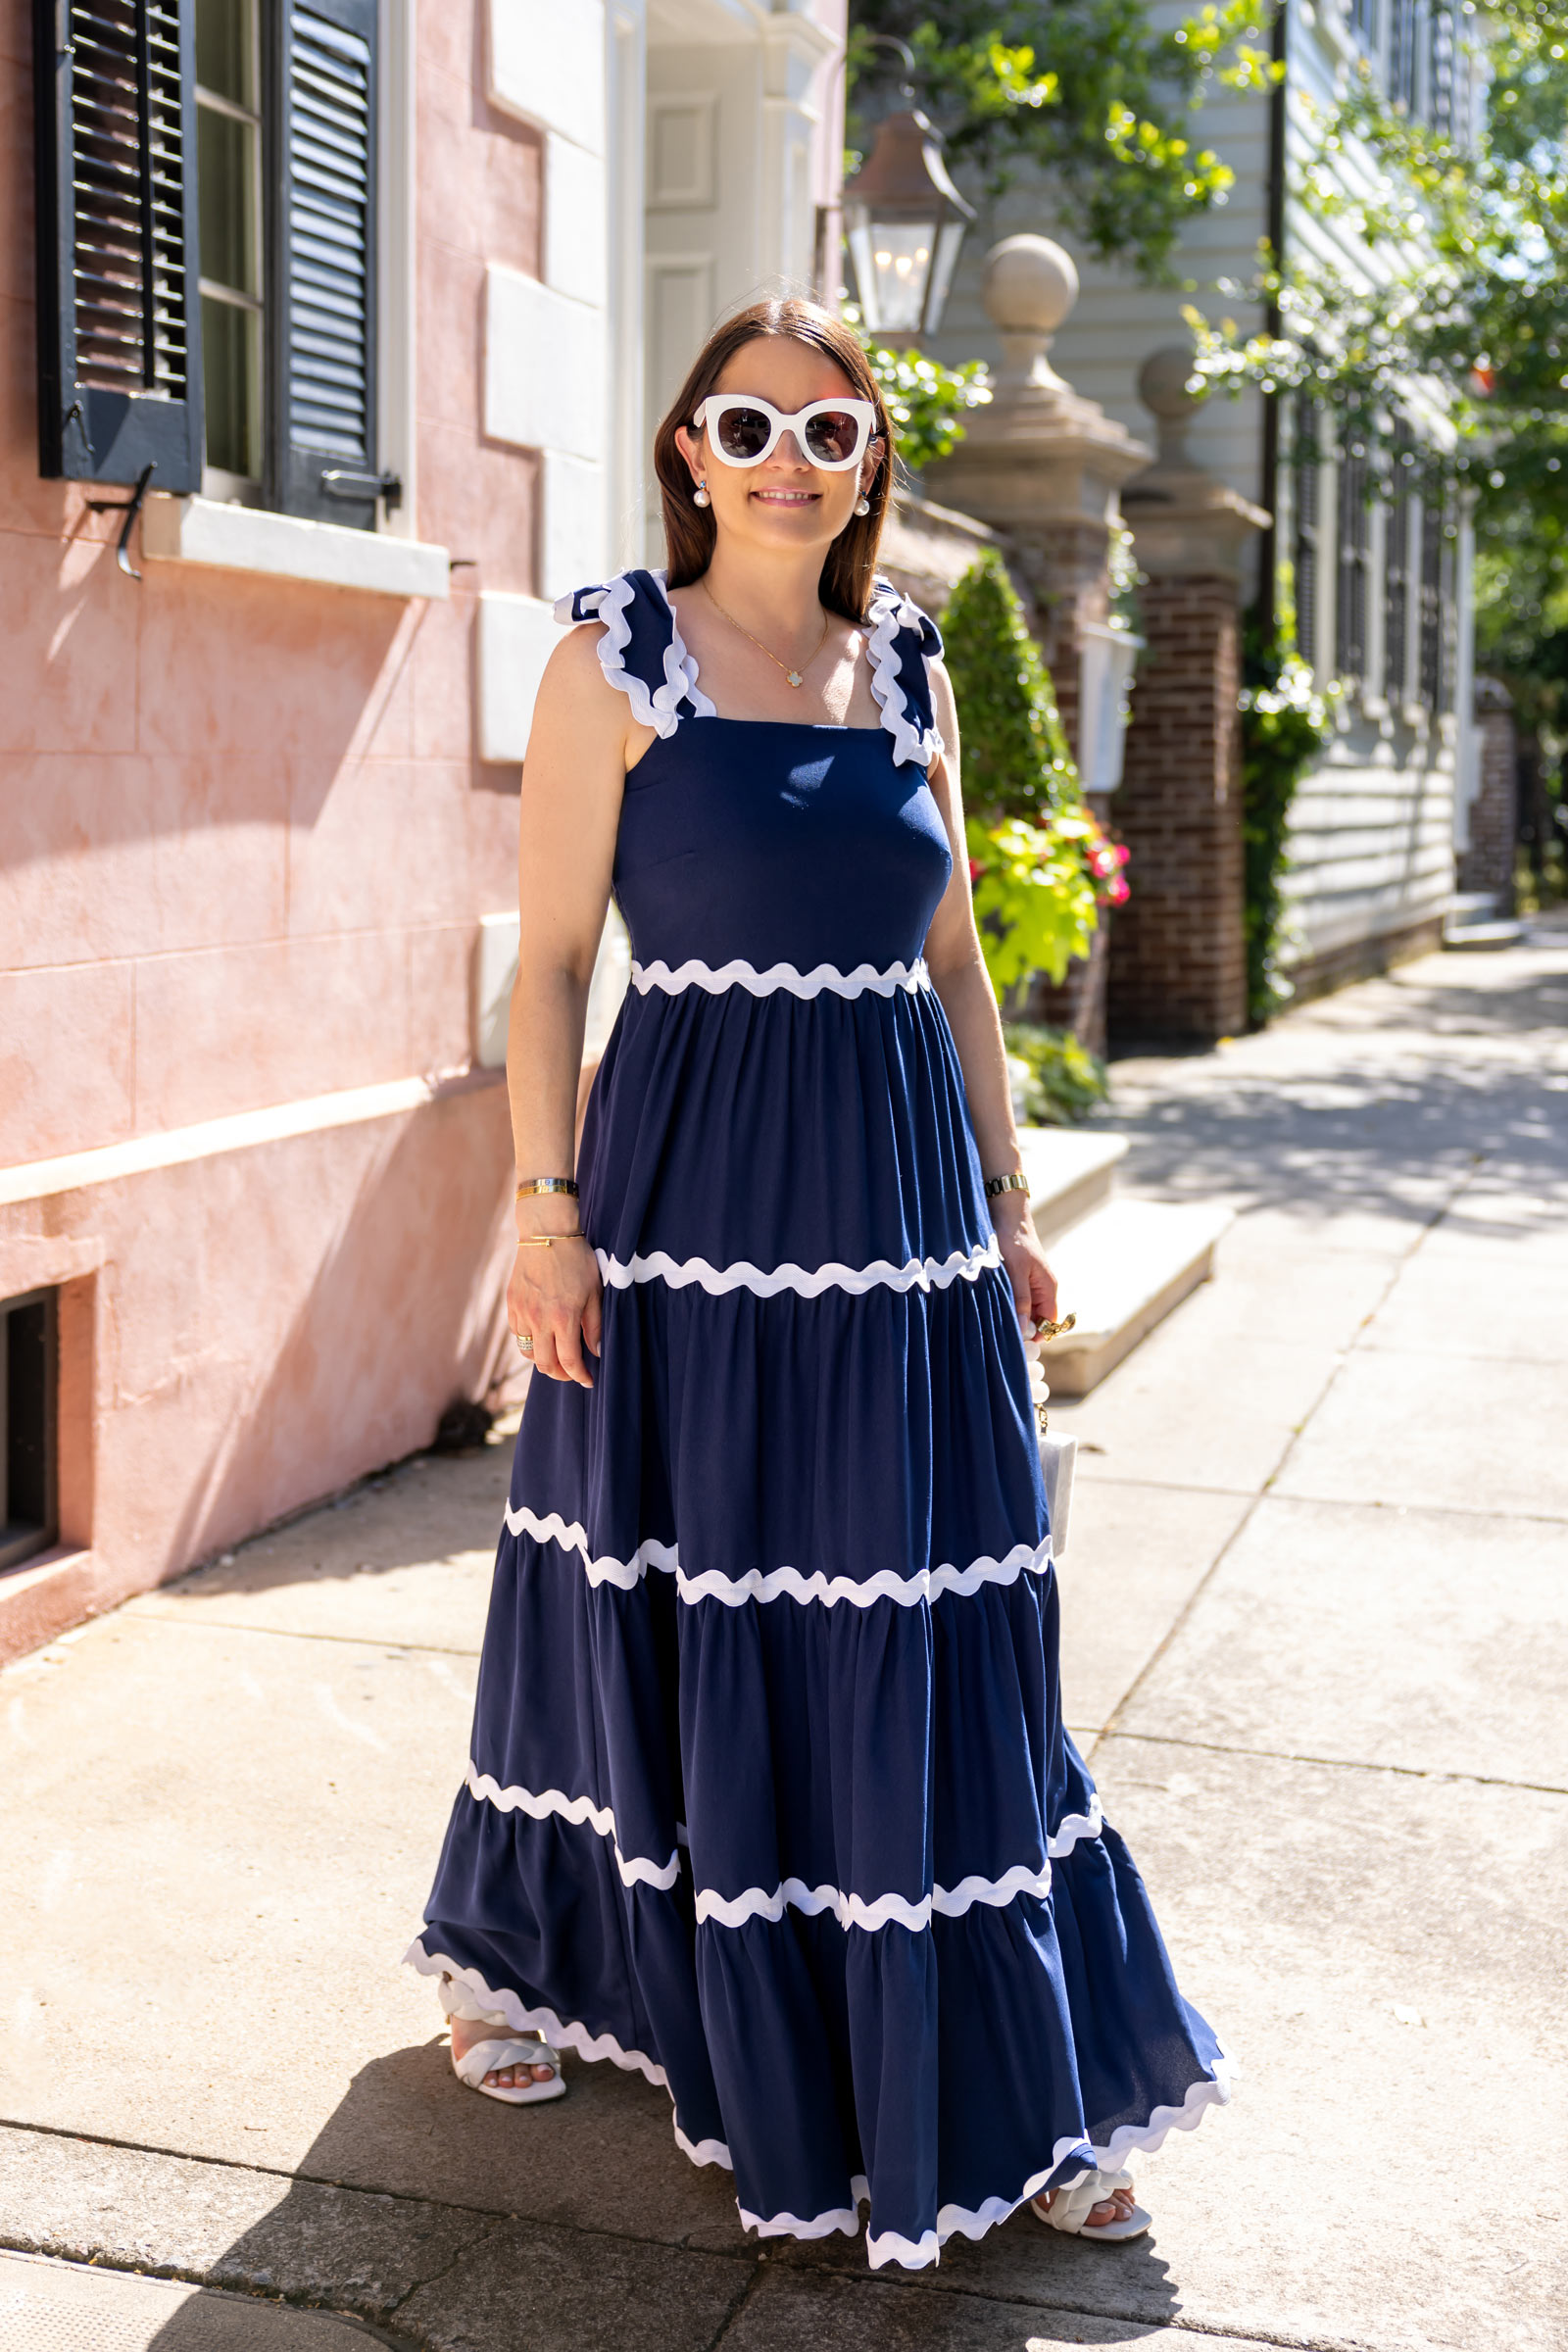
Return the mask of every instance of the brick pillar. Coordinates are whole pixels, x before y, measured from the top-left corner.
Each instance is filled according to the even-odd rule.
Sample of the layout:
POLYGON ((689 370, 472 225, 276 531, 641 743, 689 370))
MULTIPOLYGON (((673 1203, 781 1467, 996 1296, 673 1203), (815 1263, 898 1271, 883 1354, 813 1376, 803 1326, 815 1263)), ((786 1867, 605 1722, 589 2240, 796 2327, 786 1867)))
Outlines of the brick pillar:
POLYGON ((1117 911, 1108 981, 1110 1033, 1121 1039, 1211 1040, 1243 1030, 1247 1016, 1239 715, 1240 655, 1236 577, 1210 574, 1149 579, 1139 598, 1147 650, 1140 657, 1122 776, 1111 810, 1115 831, 1129 847, 1129 901, 1117 911))
POLYGON ((1120 783, 1110 811, 1114 830, 1129 846, 1129 900, 1118 911, 1109 955, 1108 1012, 1113 1039, 1206 1042, 1241 1031, 1247 1022, 1240 722, 1240 550, 1269 517, 1190 460, 1185 441, 1198 403, 1186 389, 1193 368, 1190 349, 1173 345, 1152 355, 1139 374, 1139 394, 1158 422, 1159 458, 1125 487, 1122 500, 1141 572, 1140 609, 1146 645, 1139 661, 1120 783))
MULTIPOLYGON (((1004 355, 990 404, 970 414, 962 440, 949 457, 925 468, 924 483, 936 498, 1005 533, 1034 604, 1036 627, 1069 743, 1079 754, 1081 678, 1086 637, 1108 616, 1108 535, 1118 519, 1117 490, 1148 460, 1149 449, 1057 375, 1047 356, 1053 336, 1077 300, 1078 276, 1069 255, 1047 238, 1027 234, 1003 239, 988 255, 984 293, 986 312, 1000 331, 1004 355)), ((1104 930, 1090 956, 1074 968, 1059 991, 1038 981, 1029 994, 1028 1016, 1067 1026, 1096 1051, 1104 1048, 1104 930)))
POLYGON ((1499 915, 1513 912, 1518 823, 1518 744, 1511 697, 1500 681, 1488 677, 1476 678, 1474 713, 1478 737, 1479 789, 1468 809, 1469 841, 1457 859, 1457 888, 1462 892, 1490 893, 1496 899, 1499 915))

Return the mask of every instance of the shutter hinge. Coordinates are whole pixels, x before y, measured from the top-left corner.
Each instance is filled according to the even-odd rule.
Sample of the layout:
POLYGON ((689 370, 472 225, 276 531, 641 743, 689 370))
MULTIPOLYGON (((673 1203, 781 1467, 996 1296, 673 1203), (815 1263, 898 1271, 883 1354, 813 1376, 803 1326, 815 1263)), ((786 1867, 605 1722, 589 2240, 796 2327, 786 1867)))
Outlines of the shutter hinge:
POLYGON ((401 476, 387 469, 377 473, 340 468, 323 469, 319 477, 320 489, 329 497, 349 501, 380 498, 390 514, 401 506, 402 486, 401 476))

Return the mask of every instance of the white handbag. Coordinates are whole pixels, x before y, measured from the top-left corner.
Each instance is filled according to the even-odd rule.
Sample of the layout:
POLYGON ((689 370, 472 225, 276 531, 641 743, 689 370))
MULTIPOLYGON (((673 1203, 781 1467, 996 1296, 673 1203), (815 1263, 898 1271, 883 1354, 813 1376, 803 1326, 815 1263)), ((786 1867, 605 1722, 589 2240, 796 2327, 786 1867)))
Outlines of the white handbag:
POLYGON ((1040 1459, 1047 1495, 1053 1558, 1059 1562, 1065 1554, 1069 1538, 1070 1511, 1077 1446, 1076 1436, 1052 1433, 1047 1423, 1050 1393, 1039 1351, 1041 1341, 1072 1327, 1076 1317, 1070 1315, 1057 1324, 1045 1326, 1036 1342, 1025 1344, 1030 1363, 1031 1391, 1037 1418, 1040 1459))

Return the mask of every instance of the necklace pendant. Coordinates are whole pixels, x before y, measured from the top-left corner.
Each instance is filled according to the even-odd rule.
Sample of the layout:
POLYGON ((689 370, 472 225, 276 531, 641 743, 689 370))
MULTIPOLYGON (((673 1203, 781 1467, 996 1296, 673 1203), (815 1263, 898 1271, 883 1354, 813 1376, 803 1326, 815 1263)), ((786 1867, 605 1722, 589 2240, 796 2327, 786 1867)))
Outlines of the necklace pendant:
POLYGON ((788 683, 795 688, 801 687, 804 682, 803 673, 794 669, 787 669, 786 674, 788 683))

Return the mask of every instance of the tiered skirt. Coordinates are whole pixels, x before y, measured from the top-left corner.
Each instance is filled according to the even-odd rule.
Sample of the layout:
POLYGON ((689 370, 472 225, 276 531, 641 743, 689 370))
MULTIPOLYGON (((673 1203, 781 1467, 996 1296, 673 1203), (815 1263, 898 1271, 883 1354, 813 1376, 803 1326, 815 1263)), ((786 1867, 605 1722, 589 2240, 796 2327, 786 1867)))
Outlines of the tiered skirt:
POLYGON ((844 995, 665 987, 641 975, 599 1077, 584 1147, 583 1218, 605 1276, 605 1332, 594 1391, 536 1381, 519 1433, 479 1678, 470 1766, 455 1805, 414 1965, 461 1979, 484 2005, 580 2054, 637 2069, 671 2092, 677 2142, 694 2161, 732 2169, 742 2220, 764 2235, 856 2231, 867 2201, 870 2263, 926 2264, 954 2230, 975 2236, 1046 2185, 1152 2146, 1227 2093, 1216 2036, 1178 1991, 1144 1886, 1060 1719, 1055 1584, 1017 1317, 986 1216, 951 1036, 919 968, 844 995))

